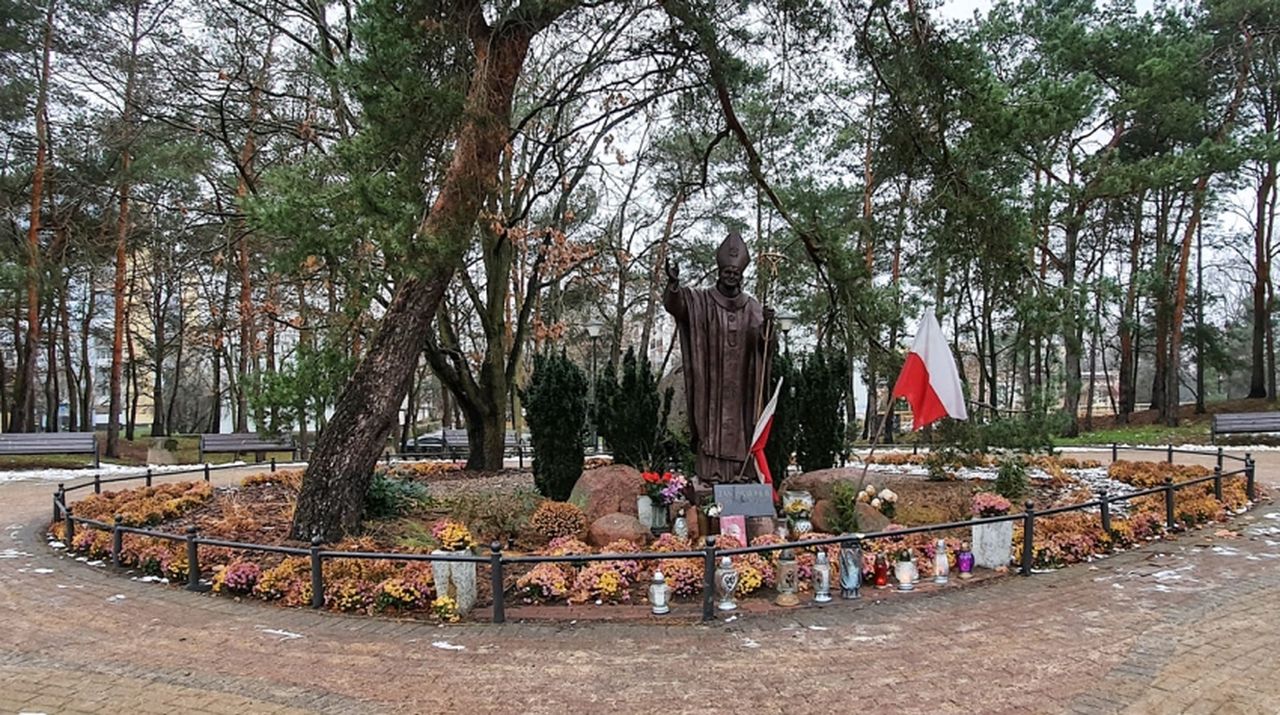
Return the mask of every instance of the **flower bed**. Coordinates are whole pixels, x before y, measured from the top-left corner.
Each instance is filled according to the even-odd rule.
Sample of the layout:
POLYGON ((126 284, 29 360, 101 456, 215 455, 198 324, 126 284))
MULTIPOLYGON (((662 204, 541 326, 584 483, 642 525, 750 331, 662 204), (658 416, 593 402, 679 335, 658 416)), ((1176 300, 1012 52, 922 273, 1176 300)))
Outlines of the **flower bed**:
MULTIPOLYGON (((193 524, 205 538, 273 545, 307 546, 287 538, 301 472, 284 471, 247 477, 238 487, 215 490, 201 481, 97 494, 75 504, 75 515, 109 523, 119 513, 129 526, 155 526, 174 534, 193 524)), ((608 561, 553 563, 507 563, 503 587, 509 602, 537 605, 645 603, 654 570, 661 570, 676 599, 700 599, 704 576, 703 557, 672 557, 644 560, 623 557, 608 561)), ((438 592, 430 562, 326 557, 323 564, 324 606, 335 611, 396 614, 450 621, 458 619, 458 604, 447 594, 438 592)), ((1096 509, 1036 518, 1035 569, 1058 568, 1161 537, 1165 529, 1163 494, 1131 499, 1126 513, 1113 512, 1111 533, 1103 533, 1096 509)), ((237 598, 254 598, 301 608, 312 603, 309 558, 201 545, 200 567, 216 593, 237 598)), ((465 554, 476 543, 469 523, 432 506, 394 519, 370 523, 365 536, 335 544, 326 550, 423 554, 439 548, 465 554)), ((596 550, 580 540, 585 523, 577 507, 544 501, 532 511, 540 517, 525 520, 519 539, 529 553, 552 556, 599 553, 626 554, 641 550, 628 541, 616 541, 596 550)), ((922 580, 934 576, 936 540, 944 538, 952 567, 968 528, 950 532, 889 536, 864 542, 862 570, 869 581, 878 554, 893 560, 905 549, 912 555, 922 580)), ((123 565, 159 579, 186 580, 188 567, 185 542, 125 533, 120 556, 123 565)), ((1211 482, 1178 489, 1174 514, 1181 525, 1194 526, 1222 519, 1248 505, 1242 479, 1234 478, 1223 481, 1223 500, 1216 500, 1211 482)), ((780 553, 736 554, 730 559, 739 576, 736 595, 741 598, 772 598, 780 553)), ((1163 484, 1167 475, 1184 481, 1209 474, 1204 468, 1151 463, 1116 462, 1108 471, 1109 479, 1138 488, 1163 484)), ((817 550, 827 550, 832 584, 840 582, 838 545, 797 547, 798 590, 812 591, 817 550)), ((95 560, 110 557, 111 533, 81 526, 68 547, 95 560)), ((1056 488, 1042 486, 1036 493, 1040 509, 1091 500, 1093 495, 1082 483, 1056 488)), ((655 554, 700 550, 704 543, 663 534, 642 550, 655 554)), ((487 563, 477 565, 476 588, 480 607, 493 602, 487 563)), ((984 493, 970 505, 982 516, 1001 512, 1012 505, 984 493)), ((895 504, 899 496, 891 490, 871 488, 859 500, 895 504)), ((964 482, 927 483, 947 492, 973 493, 964 482)), ((782 543, 774 534, 754 538, 752 547, 782 543)), ((1021 553, 1021 524, 1016 525, 1012 553, 1021 553)), ((717 543, 722 550, 741 546, 727 536, 717 543)), ((802 542, 832 535, 814 532, 798 537, 802 542)), ((62 536, 62 522, 50 525, 51 537, 62 536)), ((493 518, 489 510, 476 510, 471 519, 493 518)))

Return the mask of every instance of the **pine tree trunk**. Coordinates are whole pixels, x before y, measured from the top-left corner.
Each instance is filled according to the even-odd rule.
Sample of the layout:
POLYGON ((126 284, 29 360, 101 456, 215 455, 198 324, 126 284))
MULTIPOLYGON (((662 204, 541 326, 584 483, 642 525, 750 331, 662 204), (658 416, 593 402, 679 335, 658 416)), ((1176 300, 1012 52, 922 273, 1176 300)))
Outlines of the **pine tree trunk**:
POLYGON ((178 396, 181 385, 181 379, 186 328, 186 312, 183 300, 183 292, 180 286, 176 293, 176 299, 178 303, 178 324, 175 336, 176 342, 170 394, 167 403, 167 411, 165 422, 169 434, 182 430, 186 425, 182 427, 174 427, 175 411, 178 400, 178 396))
POLYGON ((70 343, 70 326, 67 296, 71 287, 71 270, 64 270, 64 279, 59 291, 59 305, 58 309, 59 329, 64 375, 68 397, 68 414, 67 431, 72 432, 78 430, 80 425, 79 410, 79 383, 75 372, 70 343))
POLYGON ((90 356, 89 343, 90 331, 96 308, 96 290, 94 269, 90 267, 86 281, 87 295, 85 311, 81 319, 80 330, 80 371, 82 376, 81 407, 81 421, 80 430, 84 432, 94 432, 96 428, 96 409, 94 367, 90 356))
POLYGON ((1119 375, 1119 400, 1118 423, 1127 424, 1136 404, 1136 382, 1135 378, 1137 357, 1135 338, 1137 327, 1137 287, 1139 275, 1140 248, 1143 234, 1142 229, 1144 196, 1141 191, 1136 198, 1134 222, 1129 255, 1129 273, 1119 329, 1120 354, 1119 375))
POLYGON ((45 432, 58 432, 58 416, 60 401, 60 389, 58 373, 55 313, 51 297, 49 303, 45 308, 48 323, 44 332, 46 336, 45 346, 46 361, 45 384, 45 432))
POLYGON ((136 376, 136 362, 132 332, 126 328, 126 345, 128 369, 125 399, 126 405, 125 440, 132 442, 135 437, 135 424, 138 400, 138 388, 136 376))
POLYGON ((508 139, 512 97, 531 39, 541 27, 531 21, 502 26, 495 33, 476 12, 468 21, 476 62, 467 96, 465 117, 457 132, 453 159, 443 178, 438 195, 419 232, 418 240, 437 251, 424 274, 404 280, 395 291, 378 330, 338 401, 328 425, 321 434, 304 476, 292 527, 293 538, 306 539, 316 535, 330 541, 358 531, 373 468, 394 425, 397 411, 445 290, 461 261, 480 210, 496 189, 500 155, 508 139))
POLYGON ((48 148, 47 103, 51 69, 51 57, 55 10, 55 2, 49 0, 43 29, 42 58, 34 116, 36 135, 36 153, 33 171, 26 247, 27 255, 27 326, 26 351, 17 380, 14 410, 14 419, 10 422, 9 430, 15 432, 32 431, 36 429, 34 414, 37 357, 39 348, 40 328, 39 302, 41 274, 39 236, 41 225, 46 163, 48 148))
MULTIPOLYGON (((105 452, 107 457, 119 457, 119 441, 123 360, 122 355, 126 322, 126 274, 128 270, 126 247, 130 231, 129 220, 131 146, 132 136, 125 136, 122 141, 121 152, 121 178, 116 229, 113 332, 113 339, 107 443, 105 452)), ((140 5, 135 3, 132 9, 132 38, 131 53, 127 61, 124 98, 121 122, 126 129, 132 125, 134 109, 134 90, 140 19, 140 5)), ((132 440, 132 424, 129 431, 132 440)))
POLYGON ((152 389, 153 409, 151 437, 167 436, 168 432, 166 422, 167 412, 165 408, 166 400, 163 375, 164 362, 166 355, 166 315, 167 303, 164 299, 164 287, 165 277, 159 276, 159 285, 153 286, 153 295, 152 302, 154 338, 153 343, 153 382, 152 389))

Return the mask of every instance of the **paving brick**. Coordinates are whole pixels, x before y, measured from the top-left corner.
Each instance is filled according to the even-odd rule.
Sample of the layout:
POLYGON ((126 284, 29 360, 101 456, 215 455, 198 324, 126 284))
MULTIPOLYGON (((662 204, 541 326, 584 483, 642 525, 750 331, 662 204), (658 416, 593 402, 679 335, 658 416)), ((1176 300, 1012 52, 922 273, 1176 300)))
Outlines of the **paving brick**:
MULTIPOLYGON (((1053 713, 1280 712, 1280 681, 1274 678, 1272 654, 1280 647, 1280 623, 1265 606, 1280 599, 1280 559, 1259 556, 1280 551, 1259 539, 1217 539, 1213 527, 1052 574, 994 580, 985 584, 778 614, 743 614, 737 621, 706 626, 663 622, 517 623, 439 628, 426 624, 355 618, 230 601, 132 581, 58 556, 45 547, 39 533, 47 517, 50 484, 25 482, 0 485, 0 518, 2 547, 31 553, 30 566, 54 568, 56 579, 19 571, 29 560, 0 560, 0 710, 224 713, 294 712, 539 713, 695 711, 806 712, 1053 713), (1159 585, 1151 574, 1186 567, 1189 579, 1159 585), (269 627, 300 633, 304 638, 285 642, 261 632, 269 627), (434 640, 465 647, 460 651, 431 647, 434 640), (1212 551, 1223 543, 1238 551, 1232 556, 1212 551), (120 604, 105 604, 114 593, 127 596, 120 604)), ((1280 486, 1280 454, 1259 453, 1259 474, 1265 485, 1280 486)), ((1280 509, 1269 503, 1233 523, 1232 529, 1280 521, 1263 516, 1280 509)))

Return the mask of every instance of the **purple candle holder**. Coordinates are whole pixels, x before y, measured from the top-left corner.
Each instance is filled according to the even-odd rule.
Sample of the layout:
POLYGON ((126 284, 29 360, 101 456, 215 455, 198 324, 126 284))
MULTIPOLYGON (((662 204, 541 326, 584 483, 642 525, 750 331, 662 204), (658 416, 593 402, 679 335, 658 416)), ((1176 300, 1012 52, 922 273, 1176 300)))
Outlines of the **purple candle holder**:
POLYGON ((974 564, 974 556, 969 547, 969 543, 963 542, 960 550, 957 554, 957 568, 959 572, 959 578, 964 579, 972 578, 972 572, 974 564))

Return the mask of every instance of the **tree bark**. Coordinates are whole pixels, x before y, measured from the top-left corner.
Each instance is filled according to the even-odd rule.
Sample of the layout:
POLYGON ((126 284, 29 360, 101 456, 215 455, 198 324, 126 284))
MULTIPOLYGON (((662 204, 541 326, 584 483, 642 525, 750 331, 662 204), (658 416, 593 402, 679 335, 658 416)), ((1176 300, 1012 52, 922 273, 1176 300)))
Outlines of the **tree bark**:
POLYGON ((508 139, 513 95, 532 37, 568 7, 537 5, 543 16, 510 18, 495 29, 488 26, 478 5, 471 7, 464 21, 475 53, 475 64, 465 103, 464 118, 457 131, 454 154, 435 201, 418 232, 418 240, 436 249, 425 271, 402 282, 393 295, 381 325, 335 406, 334 414, 318 440, 303 479, 292 528, 293 537, 333 540, 358 530, 372 470, 395 423, 397 411, 443 295, 467 249, 479 212, 496 190, 500 155, 508 139))
POLYGON ((79 430, 80 421, 79 400, 79 382, 76 375, 72 356, 70 338, 70 325, 68 305, 68 294, 71 288, 71 273, 70 269, 64 269, 64 277, 59 294, 58 318, 63 367, 68 397, 68 415, 67 432, 79 430))
POLYGON ((80 330, 80 350, 82 383, 81 402, 81 421, 80 430, 84 432, 94 432, 96 427, 95 421, 97 408, 94 392, 94 372, 89 347, 89 339, 92 322, 96 307, 96 289, 94 268, 90 267, 87 273, 86 283, 87 295, 85 311, 81 319, 80 330))
MULTIPOLYGON (((1248 398, 1262 398, 1268 396, 1267 381, 1267 363, 1265 353, 1267 331, 1271 313, 1268 309, 1267 290, 1270 273, 1270 258, 1267 238, 1268 214, 1267 208, 1272 194, 1275 190, 1277 174, 1277 161, 1271 160, 1267 164, 1257 192, 1254 244, 1255 253, 1253 297, 1253 316, 1251 354, 1251 377, 1248 398)), ((1275 119, 1269 118, 1271 124, 1275 119)))
MULTIPOLYGON (((131 17, 131 50, 127 62, 123 107, 121 121, 126 133, 122 141, 121 152, 121 177, 116 231, 113 332, 113 339, 107 443, 105 452, 107 457, 119 457, 119 439, 121 402, 122 354, 126 321, 126 274, 128 270, 126 249, 130 230, 129 219, 131 147, 132 138, 130 130, 134 111, 134 87, 139 43, 140 3, 133 3, 131 17)), ((130 436, 132 440, 132 424, 130 423, 130 436)))
POLYGON ((43 30, 41 65, 35 110, 36 152, 32 181, 26 248, 27 252, 27 326, 26 351, 17 380, 17 387, 13 409, 14 416, 9 425, 9 430, 15 432, 33 431, 36 427, 34 420, 36 369, 40 334, 39 306, 41 261, 39 239, 44 190, 46 157, 48 150, 47 104, 51 68, 51 56, 56 2, 49 0, 43 30))
POLYGON ((1140 191, 1136 198, 1134 221, 1129 254, 1129 272, 1119 329, 1120 353, 1119 376, 1119 399, 1118 422, 1126 425, 1136 405, 1136 369, 1137 357, 1135 339, 1137 328, 1136 310, 1137 302, 1137 287, 1139 275, 1140 250, 1143 234, 1142 228, 1144 199, 1144 193, 1140 191))

